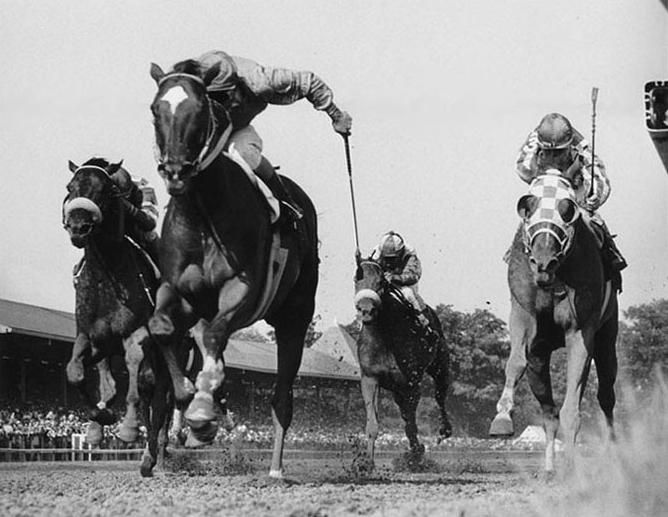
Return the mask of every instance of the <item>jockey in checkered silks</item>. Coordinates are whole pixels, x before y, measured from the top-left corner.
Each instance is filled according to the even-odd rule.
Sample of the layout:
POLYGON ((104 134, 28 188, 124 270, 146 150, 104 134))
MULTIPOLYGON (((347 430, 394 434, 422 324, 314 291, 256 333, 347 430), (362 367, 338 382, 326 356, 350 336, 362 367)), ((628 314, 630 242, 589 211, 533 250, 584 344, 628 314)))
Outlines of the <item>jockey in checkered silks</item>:
POLYGON ((530 184, 535 178, 550 169, 557 169, 565 173, 567 177, 572 178, 572 183, 578 204, 588 215, 587 219, 592 225, 594 230, 602 236, 603 242, 602 256, 604 260, 611 269, 615 286, 621 291, 621 279, 619 272, 628 265, 618 249, 604 221, 596 211, 608 198, 610 193, 610 182, 607 176, 605 166, 598 156, 593 156, 587 140, 571 124, 566 117, 558 113, 552 113, 543 117, 536 129, 529 134, 519 153, 516 170, 521 179, 530 184), (592 174, 592 161, 594 165, 592 174))
POLYGON ((370 258, 378 263, 381 267, 386 280, 391 284, 398 288, 405 299, 415 310, 418 321, 425 329, 429 329, 429 320, 426 314, 426 305, 418 293, 418 285, 422 272, 421 263, 414 249, 406 244, 402 237, 392 230, 383 235, 379 243, 372 251, 370 258))
POLYGON ((265 67, 249 59, 229 55, 222 51, 208 51, 196 60, 200 67, 202 76, 215 67, 219 67, 219 71, 207 86, 208 97, 228 112, 232 125, 232 131, 224 148, 228 152, 233 148, 248 165, 255 174, 267 184, 287 209, 288 220, 301 219, 301 209, 294 201, 276 173, 274 168, 262 154, 263 142, 250 122, 270 104, 281 105, 289 105, 305 97, 315 109, 326 113, 331 119, 334 130, 339 134, 349 135, 353 121, 348 113, 339 109, 333 101, 333 92, 317 75, 308 71, 295 71, 281 68, 265 67))

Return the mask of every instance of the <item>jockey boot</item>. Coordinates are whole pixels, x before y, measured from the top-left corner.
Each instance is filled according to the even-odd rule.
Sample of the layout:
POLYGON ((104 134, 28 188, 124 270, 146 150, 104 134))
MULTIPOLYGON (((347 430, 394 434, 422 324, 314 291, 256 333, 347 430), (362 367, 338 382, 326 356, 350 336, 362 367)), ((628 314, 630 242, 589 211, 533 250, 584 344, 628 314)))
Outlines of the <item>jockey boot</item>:
POLYGON ((265 157, 262 157, 260 164, 253 172, 262 179, 276 196, 281 205, 281 214, 280 218, 283 222, 292 224, 294 226, 303 216, 303 211, 293 199, 278 175, 275 169, 265 157))
POLYGON ((607 233, 604 245, 607 249, 606 253, 609 254, 612 268, 616 271, 621 271, 626 268, 628 264, 622 255, 617 246, 614 240, 614 236, 607 233))

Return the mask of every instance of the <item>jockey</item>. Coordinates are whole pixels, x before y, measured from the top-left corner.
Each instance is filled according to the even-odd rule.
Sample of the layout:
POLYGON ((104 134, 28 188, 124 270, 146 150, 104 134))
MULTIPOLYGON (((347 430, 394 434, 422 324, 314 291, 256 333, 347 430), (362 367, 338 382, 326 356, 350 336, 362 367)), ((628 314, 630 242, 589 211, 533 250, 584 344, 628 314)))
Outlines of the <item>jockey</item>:
POLYGON ((269 161, 262 156, 262 140, 250 122, 270 104, 287 105, 305 97, 315 109, 327 113, 331 119, 334 130, 341 135, 349 135, 353 121, 349 114, 341 110, 334 104, 332 91, 320 78, 311 72, 265 67, 249 59, 231 56, 222 51, 209 51, 196 59, 202 69, 202 75, 217 65, 220 70, 207 87, 209 97, 227 110, 232 124, 232 132, 225 147, 228 150, 233 147, 259 178, 265 182, 287 208, 292 220, 299 220, 302 215, 301 210, 293 200, 269 161))
POLYGON ((414 249, 406 244, 401 236, 392 230, 383 235, 378 245, 373 249, 370 258, 375 261, 381 266, 386 280, 399 289, 404 297, 416 311, 417 318, 424 329, 429 329, 429 320, 426 314, 426 305, 418 293, 418 282, 422 273, 421 263, 414 249))
POLYGON ((610 182, 607 176, 605 166, 598 156, 593 156, 587 141, 571 124, 566 117, 557 112, 545 115, 536 129, 529 134, 519 153, 516 168, 517 173, 524 182, 529 183, 539 175, 550 169, 558 169, 572 180, 577 202, 589 215, 589 219, 600 231, 603 236, 603 256, 613 271, 613 275, 619 282, 618 288, 621 288, 621 278, 619 274, 627 265, 605 223, 596 210, 608 199, 610 192, 610 182))
POLYGON ((158 264, 158 235, 156 230, 159 213, 157 205, 157 197, 153 188, 145 178, 138 178, 129 174, 127 170, 122 167, 111 175, 111 179, 119 188, 126 218, 125 233, 147 252, 156 265, 158 264))

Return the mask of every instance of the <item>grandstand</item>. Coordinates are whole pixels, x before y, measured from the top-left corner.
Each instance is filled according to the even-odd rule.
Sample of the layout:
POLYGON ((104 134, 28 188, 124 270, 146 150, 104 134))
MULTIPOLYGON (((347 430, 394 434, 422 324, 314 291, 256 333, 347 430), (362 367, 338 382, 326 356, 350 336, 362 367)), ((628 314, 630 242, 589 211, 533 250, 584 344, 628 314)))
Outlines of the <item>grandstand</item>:
MULTIPOLYGON (((30 400, 41 400, 55 397, 65 407, 79 396, 67 383, 65 369, 75 337, 74 314, 66 312, 8 300, 0 299, 0 399, 13 400, 23 403, 30 400)), ((344 385, 359 382, 359 367, 355 356, 353 340, 342 327, 337 325, 326 330, 314 346, 305 350, 297 381, 297 388, 344 385)), ((238 380, 252 389, 246 394, 252 398, 255 386, 265 386, 273 381, 273 375, 276 371, 276 357, 275 344, 271 342, 260 342, 238 339, 232 336, 225 353, 226 369, 229 380, 238 380)), ((126 375, 118 358, 112 365, 122 388, 126 375)))

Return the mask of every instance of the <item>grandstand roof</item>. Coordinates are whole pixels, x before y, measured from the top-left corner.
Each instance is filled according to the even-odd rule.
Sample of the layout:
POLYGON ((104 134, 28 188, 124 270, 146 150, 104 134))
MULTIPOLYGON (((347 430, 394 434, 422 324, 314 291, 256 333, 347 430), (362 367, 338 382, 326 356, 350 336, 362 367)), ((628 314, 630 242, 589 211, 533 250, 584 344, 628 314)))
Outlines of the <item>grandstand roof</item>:
POLYGON ((73 314, 66 312, 3 299, 0 299, 0 333, 15 333, 35 336, 43 338, 70 341, 74 340, 76 328, 73 314))
MULTIPOLYGON (((76 327, 73 314, 66 312, 3 299, 0 299, 0 333, 11 333, 34 336, 42 338, 73 342, 75 338, 76 327)), ((271 342, 257 342, 231 338, 224 355, 227 367, 266 373, 276 373, 276 345, 271 342)), ((314 349, 305 349, 298 376, 310 377, 353 380, 359 380, 359 370, 356 366, 314 349)))
POLYGON ((351 335, 346 331, 344 327, 337 323, 332 326, 327 328, 313 345, 312 349, 326 354, 333 357, 338 361, 344 361, 356 367, 359 372, 356 342, 351 335))

